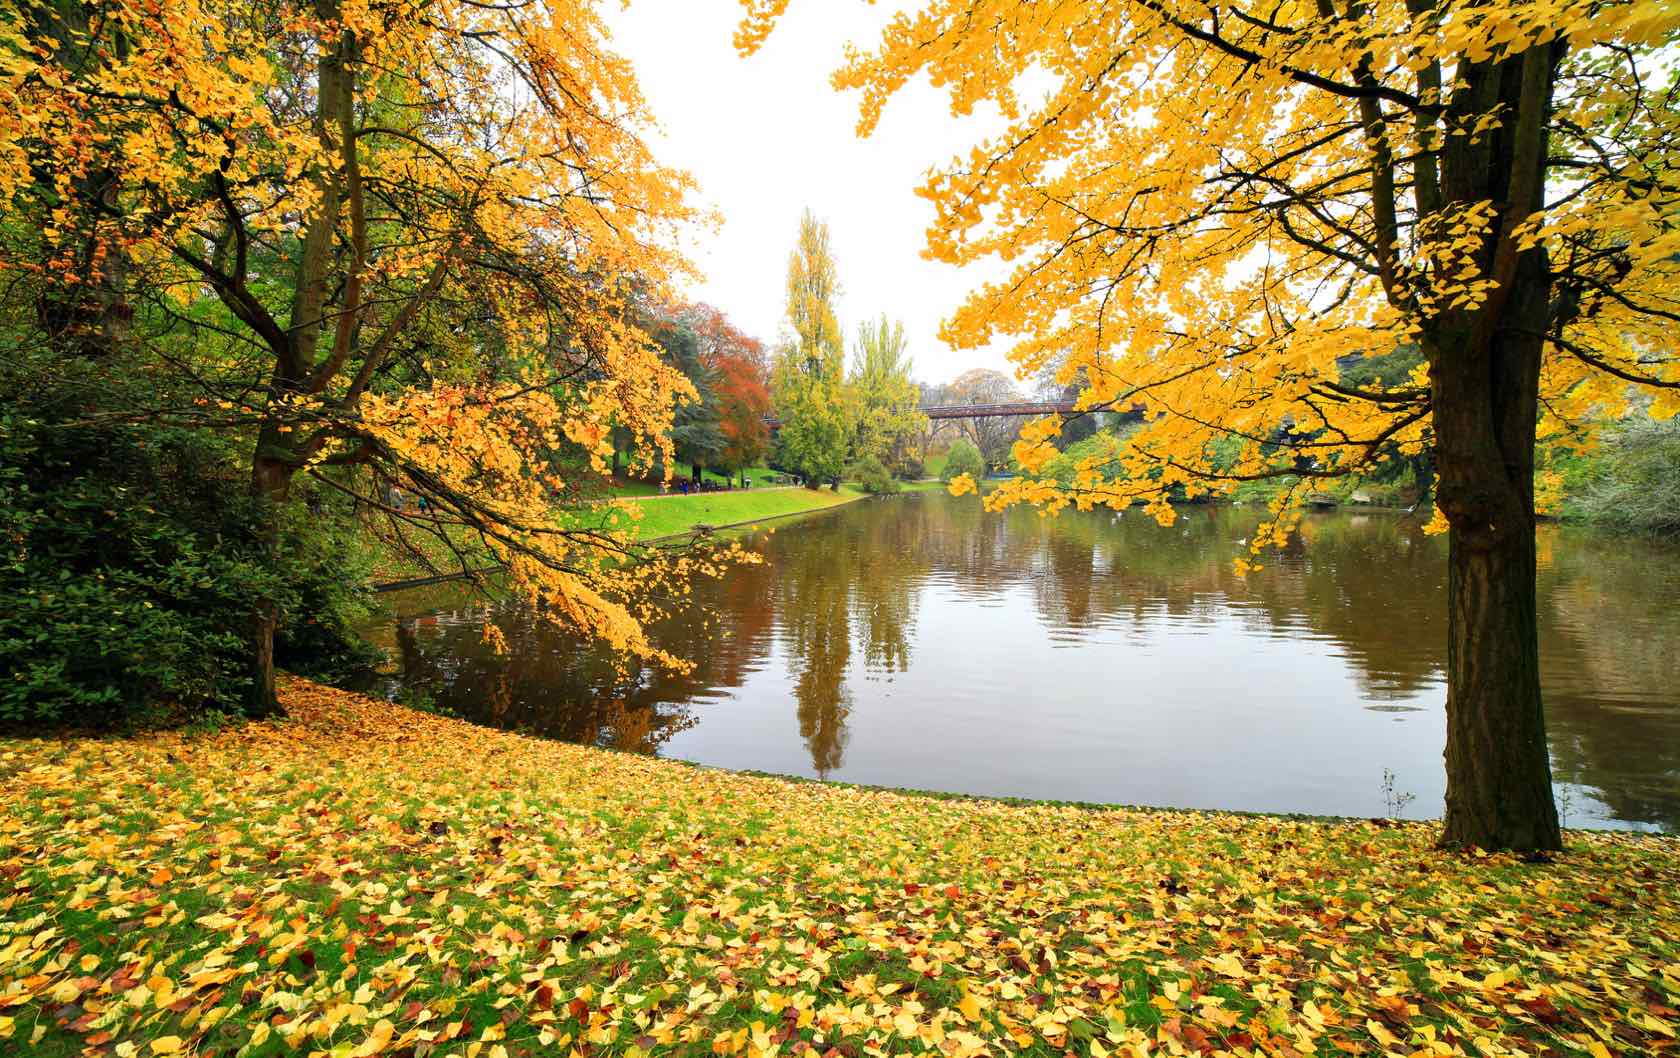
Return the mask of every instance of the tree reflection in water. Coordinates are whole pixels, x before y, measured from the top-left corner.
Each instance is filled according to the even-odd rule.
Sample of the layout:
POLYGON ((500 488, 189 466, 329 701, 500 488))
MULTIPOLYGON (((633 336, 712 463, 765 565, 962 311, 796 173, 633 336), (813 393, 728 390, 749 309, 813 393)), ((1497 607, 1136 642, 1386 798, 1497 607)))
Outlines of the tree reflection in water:
MULTIPOLYGON (((510 651, 495 657, 481 642, 482 611, 447 610, 398 622, 392 630, 402 668, 391 689, 406 687, 477 721, 648 754, 709 722, 738 744, 729 753, 694 742, 702 758, 771 770, 804 770, 769 743, 794 731, 768 731, 789 709, 811 773, 828 777, 851 767, 852 731, 860 717, 910 743, 962 721, 947 714, 975 696, 992 692, 1021 703, 1008 717, 1043 745, 1043 758, 1023 761, 1053 779, 1062 757, 1129 716, 1104 701, 1103 672, 1124 673, 1127 703, 1170 700, 1174 682, 1206 677, 1195 672, 1157 674, 1147 666, 1166 634, 1193 635, 1191 667, 1221 662, 1241 639, 1252 657, 1273 658, 1288 692, 1314 699, 1315 717, 1333 718, 1347 708, 1439 714, 1444 646, 1442 541, 1422 535, 1415 520, 1380 512, 1309 516, 1292 545, 1245 579, 1231 569, 1260 516, 1248 508, 1190 507, 1168 528, 1134 512, 985 514, 976 503, 934 495, 861 502, 751 539, 767 561, 694 586, 693 607, 652 630, 660 645, 696 663, 690 674, 616 670, 608 659, 512 609, 494 612, 510 651), (1001 656, 973 656, 984 633, 1053 650, 1028 671, 1013 671, 1001 656), (1071 704, 1081 728, 1048 730, 1040 703, 1071 704), (1350 684, 1317 676, 1327 655, 1350 684), (900 691, 905 681, 934 693, 900 691)), ((1680 555, 1671 547, 1549 526, 1541 530, 1540 617, 1549 720, 1557 780, 1580 787, 1618 820, 1680 828, 1680 621, 1670 601, 1680 595, 1680 555)), ((877 746, 855 765, 872 779, 921 786, 916 762, 947 748, 928 744, 897 758, 877 746)), ((979 739, 968 789, 983 793, 1001 759, 1030 753, 1010 731, 979 739)), ((1320 811, 1368 812, 1361 791, 1330 793, 1320 811)), ((1439 769, 1438 748, 1416 767, 1439 769)))

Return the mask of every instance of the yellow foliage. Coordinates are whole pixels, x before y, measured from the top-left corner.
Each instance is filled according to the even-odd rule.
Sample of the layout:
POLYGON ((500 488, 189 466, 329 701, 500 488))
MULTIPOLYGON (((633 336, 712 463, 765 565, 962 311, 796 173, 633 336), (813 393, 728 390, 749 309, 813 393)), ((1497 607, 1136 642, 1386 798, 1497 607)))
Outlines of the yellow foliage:
POLYGON ((1673 940, 1680 928, 1680 850, 1672 838, 1591 832, 1570 834, 1571 852, 1546 865, 1434 851, 1432 825, 941 799, 740 774, 499 732, 295 680, 281 687, 291 719, 197 736, 0 740, 8 797, 0 837, 0 1038, 24 1055, 33 1026, 54 1031, 55 1049, 136 1057, 274 1052, 352 1058, 408 1054, 820 1055, 841 1047, 867 1054, 1348 1054, 1593 1054, 1602 1034, 1619 1054, 1662 1055, 1674 1049, 1680 982, 1673 940))
MULTIPOLYGON (((941 337, 960 350, 1007 340, 1019 369, 1084 383, 1079 407, 1144 411, 1147 421, 1129 443, 1069 481, 1010 483, 989 494, 988 504, 1123 505, 1137 499, 1163 521, 1172 518, 1165 496, 1225 495, 1244 482, 1284 476, 1333 477, 1439 445, 1440 369, 1512 335, 1510 297, 1520 270, 1543 248, 1550 315, 1528 313, 1526 342, 1542 341, 1540 436, 1580 443, 1584 424, 1626 413, 1633 383, 1661 390, 1654 415, 1673 414, 1679 382, 1680 196, 1672 181, 1680 113, 1667 87, 1680 20, 1675 4, 1516 0, 1210 7, 1194 0, 1022 4, 1011 0, 926 0, 892 19, 873 49, 852 49, 833 83, 860 96, 860 133, 870 134, 893 94, 920 75, 946 92, 954 116, 993 105, 1006 126, 929 175, 919 192, 935 211, 926 253, 959 267, 994 258, 1010 271, 978 289, 945 322, 941 337), (1350 362, 1422 346, 1420 371, 1364 389, 1342 383, 1350 362), (1521 151, 1542 171, 1539 208, 1501 198, 1523 186, 1500 151, 1521 151), (1472 89, 1527 77, 1517 102, 1472 89)), ((755 50, 787 6, 786 0, 745 0, 737 47, 755 50)), ((1029 476, 1050 459, 1044 424, 1031 424, 1014 450, 1029 476)), ((1460 476, 1466 461, 1441 458, 1436 466, 1460 476)), ((1477 451, 1468 429, 1452 451, 1477 451)))
POLYGON ((190 385, 216 391, 179 416, 186 425, 245 431, 269 496, 282 501, 292 475, 311 474, 356 497, 397 527, 483 551, 510 569, 513 588, 542 611, 631 654, 657 659, 642 633, 654 587, 717 569, 733 556, 657 557, 631 547, 623 509, 599 501, 615 431, 628 436, 639 466, 671 461, 672 405, 695 394, 680 372, 665 363, 640 322, 690 267, 673 246, 679 229, 703 219, 686 201, 690 179, 655 162, 642 137, 652 122, 629 64, 611 52, 595 0, 499 5, 460 0, 390 5, 361 0, 286 0, 257 9, 229 0, 113 4, 9 6, 0 11, 0 203, 43 222, 43 237, 0 239, 0 271, 74 289, 103 282, 98 260, 123 260, 128 294, 147 312, 154 296, 214 354, 191 364, 190 385), (386 499, 397 491, 427 500, 425 512, 386 499))

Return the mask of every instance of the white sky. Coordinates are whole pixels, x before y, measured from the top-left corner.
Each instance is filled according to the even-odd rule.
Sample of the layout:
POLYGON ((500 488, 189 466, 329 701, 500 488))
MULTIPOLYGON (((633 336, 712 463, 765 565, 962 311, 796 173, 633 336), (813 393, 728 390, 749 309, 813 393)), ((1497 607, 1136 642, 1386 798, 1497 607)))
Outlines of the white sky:
POLYGON ((858 0, 812 0, 793 4, 764 47, 750 59, 739 59, 730 41, 742 9, 737 0, 640 0, 625 10, 605 5, 615 49, 631 61, 662 130, 651 142, 662 163, 691 172, 700 185, 699 203, 719 209, 725 221, 715 233, 701 233, 689 251, 707 277, 689 296, 716 305, 745 331, 773 344, 782 325, 787 260, 805 207, 828 222, 843 292, 837 311, 851 350, 859 321, 885 313, 904 322, 917 379, 943 383, 972 366, 1013 372, 1002 347, 970 352, 955 351, 937 339, 938 325, 985 276, 978 266, 963 271, 920 257, 933 208, 913 194, 928 168, 945 162, 989 131, 987 122, 951 117, 945 97, 922 80, 908 85, 889 104, 881 124, 867 141, 856 137, 856 96, 837 92, 827 83, 848 39, 869 46, 896 5, 858 0))

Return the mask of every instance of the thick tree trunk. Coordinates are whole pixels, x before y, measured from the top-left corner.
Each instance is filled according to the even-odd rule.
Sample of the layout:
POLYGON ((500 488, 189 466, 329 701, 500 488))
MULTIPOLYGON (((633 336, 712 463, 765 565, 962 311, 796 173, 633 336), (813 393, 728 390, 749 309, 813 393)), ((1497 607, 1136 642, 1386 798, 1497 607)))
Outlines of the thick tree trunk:
POLYGON ((1541 851, 1561 849, 1561 834, 1553 798, 1540 684, 1536 606, 1533 480, 1540 368, 1550 320, 1550 267, 1543 247, 1520 248, 1514 233, 1542 204, 1546 161, 1545 122, 1560 45, 1461 70, 1452 109, 1478 113, 1497 99, 1508 117, 1481 141, 1453 140, 1442 151, 1441 188, 1447 203, 1492 202, 1497 212, 1478 264, 1495 282, 1478 305, 1448 309, 1426 323, 1423 338, 1429 361, 1439 507, 1449 522, 1446 793, 1442 846, 1541 851))
MULTIPOLYGON (((267 426, 261 432, 253 462, 252 491, 261 504, 257 533, 260 551, 270 564, 277 563, 279 547, 278 523, 280 508, 287 496, 293 471, 291 465, 266 453, 279 442, 274 426, 267 426)), ((260 719, 286 715, 278 700, 274 659, 274 642, 279 620, 278 604, 272 598, 260 597, 254 600, 251 629, 251 683, 245 704, 245 714, 251 718, 260 719)))
POLYGON ((1551 776, 1539 679, 1535 599, 1535 548, 1531 521, 1489 540, 1476 541, 1476 534, 1453 530, 1449 548, 1448 680, 1446 766, 1448 781, 1443 846, 1547 850, 1561 849, 1561 835, 1552 795, 1551 776))
MULTIPOLYGON (((1484 343, 1471 337, 1435 358, 1432 380, 1440 480, 1438 504, 1449 521, 1446 788, 1443 846, 1537 851, 1561 849, 1561 836, 1553 799, 1539 673, 1535 575, 1533 464, 1541 340, 1506 328, 1484 343)), ((1522 268, 1507 305, 1508 317, 1521 318, 1546 291, 1522 268)))

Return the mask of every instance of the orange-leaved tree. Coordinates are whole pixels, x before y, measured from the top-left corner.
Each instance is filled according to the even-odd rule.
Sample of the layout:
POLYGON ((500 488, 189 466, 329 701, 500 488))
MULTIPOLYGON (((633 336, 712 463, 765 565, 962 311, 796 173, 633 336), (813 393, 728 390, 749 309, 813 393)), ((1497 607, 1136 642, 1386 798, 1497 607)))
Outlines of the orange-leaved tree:
MULTIPOLYGON (((1083 379, 1082 408, 1143 409, 1148 420, 1114 462, 1092 457, 1070 487, 1029 477, 1050 457, 1055 421, 1027 425, 1015 452, 1028 477, 991 494, 988 504, 1145 504, 1168 520, 1170 497, 1226 493, 1241 482, 1295 474, 1314 481, 1425 453, 1436 467, 1436 506, 1450 538, 1445 845, 1542 850, 1560 847, 1544 728, 1536 638, 1534 465, 1537 440, 1580 439, 1587 419, 1620 413, 1640 389, 1655 393, 1651 414, 1674 414, 1680 377, 1672 333, 1680 318, 1680 177, 1676 177, 1675 7, 1623 0, 1322 0, 1258 4, 1173 0, 1088 0, 1052 5, 1003 0, 930 0, 891 21, 874 52, 851 52, 834 85, 861 92, 861 132, 870 132, 892 94, 918 73, 947 90, 955 115, 994 103, 1007 127, 934 173, 921 190, 937 211, 927 242, 933 257, 960 264, 996 257, 1011 269, 954 312, 943 335, 959 348, 1008 337, 1024 374, 1056 360, 1061 382, 1083 379), (1418 354, 1415 372, 1350 385, 1344 367, 1398 351, 1418 354)), ((750 0, 736 42, 747 51, 762 41, 787 0, 750 0)))
POLYGON ((700 302, 686 307, 679 315, 699 337, 701 358, 714 375, 714 386, 719 410, 719 428, 726 442, 717 460, 718 468, 728 472, 743 471, 761 461, 769 451, 769 429, 765 420, 771 413, 768 355, 761 342, 740 330, 718 309, 700 302))
MULTIPOLYGON (((38 331, 59 357, 130 357, 170 381, 153 406, 99 409, 89 414, 235 432, 250 444, 250 487, 262 510, 256 547, 281 547, 275 525, 301 473, 352 495, 399 537, 422 530, 468 562, 469 548, 507 568, 509 583, 546 613, 631 655, 670 661, 643 634, 649 591, 695 559, 644 562, 622 509, 589 501, 588 482, 602 479, 614 427, 657 449, 688 382, 660 361, 638 324, 640 299, 653 298, 686 265, 668 249, 673 227, 690 222, 685 177, 657 166, 639 136, 649 117, 628 65, 610 52, 592 0, 497 5, 458 0, 390 4, 353 0, 206 1, 96 5, 67 0, 29 0, 0 14, 0 189, 10 218, 0 245, 0 268, 39 287, 38 331)), ((278 604, 260 595, 251 603, 252 715, 276 710, 272 652, 278 604)))

